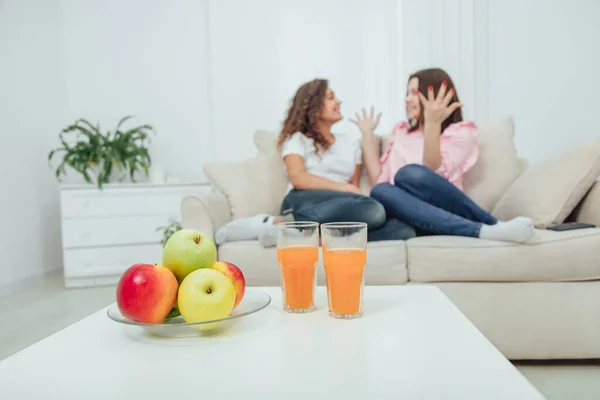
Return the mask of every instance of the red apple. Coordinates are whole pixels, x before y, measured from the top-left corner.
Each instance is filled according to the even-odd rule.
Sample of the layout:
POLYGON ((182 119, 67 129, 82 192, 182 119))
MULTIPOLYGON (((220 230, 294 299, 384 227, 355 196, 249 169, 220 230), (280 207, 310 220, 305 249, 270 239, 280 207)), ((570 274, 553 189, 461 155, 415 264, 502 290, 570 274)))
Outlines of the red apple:
POLYGON ((214 263, 212 268, 222 273, 231 280, 235 288, 236 296, 234 306, 234 310, 242 300, 245 292, 245 278, 240 268, 233 264, 228 262, 218 261, 214 263))
POLYGON ((117 286, 117 304, 123 316, 141 323, 159 323, 164 320, 176 303, 179 286, 175 275, 168 269, 162 266, 154 264, 140 264, 131 265, 122 275, 117 286))

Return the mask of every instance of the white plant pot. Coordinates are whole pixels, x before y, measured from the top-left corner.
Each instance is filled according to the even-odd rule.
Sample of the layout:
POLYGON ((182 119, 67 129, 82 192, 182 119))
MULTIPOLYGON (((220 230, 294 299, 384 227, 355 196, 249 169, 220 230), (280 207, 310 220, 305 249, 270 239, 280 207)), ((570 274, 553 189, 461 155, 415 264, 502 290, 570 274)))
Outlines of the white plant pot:
MULTIPOLYGON (((121 166, 113 165, 109 178, 108 183, 127 183, 132 182, 128 170, 121 166)), ((92 179, 93 184, 98 185, 98 178, 100 174, 100 169, 97 167, 91 169, 93 171, 90 175, 91 181, 92 179)), ((142 180, 137 178, 139 174, 136 172, 134 175, 137 183, 142 180)))

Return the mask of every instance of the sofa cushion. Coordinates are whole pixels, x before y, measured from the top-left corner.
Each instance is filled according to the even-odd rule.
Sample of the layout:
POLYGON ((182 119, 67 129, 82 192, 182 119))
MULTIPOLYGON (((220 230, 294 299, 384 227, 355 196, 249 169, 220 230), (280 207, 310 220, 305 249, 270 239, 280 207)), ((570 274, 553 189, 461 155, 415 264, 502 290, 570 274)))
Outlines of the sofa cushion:
POLYGON ((596 181, 590 190, 575 209, 572 216, 573 221, 584 223, 589 223, 600 227, 600 181, 596 181))
POLYGON ((232 219, 247 217, 262 213, 273 215, 279 215, 281 204, 287 183, 287 178, 283 169, 283 164, 277 154, 259 154, 256 158, 238 162, 230 162, 208 163, 204 165, 204 174, 219 191, 226 196, 231 208, 232 219))
MULTIPOLYGON (((231 262, 242 268, 247 284, 251 286, 280 286, 280 273, 278 268, 276 248, 263 248, 258 241, 242 241, 222 244, 218 249, 218 260, 231 262)), ((386 285, 403 284, 407 282, 406 258, 405 241, 382 241, 368 243, 367 263, 365 274, 365 284, 376 285, 386 285)), ((322 252, 319 252, 319 265, 317 269, 317 283, 324 286, 325 282, 322 260, 322 252)))
POLYGON ((464 191, 470 197, 481 207, 487 211, 491 211, 510 186, 523 171, 523 162, 518 158, 514 142, 514 122, 512 118, 507 117, 483 124, 478 124, 478 133, 479 155, 477 162, 465 175, 464 182, 464 191))
POLYGON ((444 281, 465 282, 469 281, 494 282, 510 281, 514 282, 541 281, 545 282, 595 280, 600 278, 600 229, 596 228, 560 232, 545 230, 537 230, 533 238, 526 244, 516 244, 453 236, 433 236, 413 238, 407 241, 407 258, 410 281, 427 282, 440 282, 444 281))
MULTIPOLYGON (((444 282, 435 284, 478 330, 509 360, 525 360, 580 359, 600 358, 600 317, 600 281, 576 282, 527 282, 523 283, 505 282, 444 282)), ((564 396, 573 399, 577 397, 564 396)))
POLYGON ((571 213, 592 186, 600 173, 600 138, 580 145, 546 159, 528 168, 511 186, 500 200, 494 209, 493 214, 502 220, 507 220, 521 215, 531 217, 537 227, 544 228, 550 225, 562 223, 571 213))

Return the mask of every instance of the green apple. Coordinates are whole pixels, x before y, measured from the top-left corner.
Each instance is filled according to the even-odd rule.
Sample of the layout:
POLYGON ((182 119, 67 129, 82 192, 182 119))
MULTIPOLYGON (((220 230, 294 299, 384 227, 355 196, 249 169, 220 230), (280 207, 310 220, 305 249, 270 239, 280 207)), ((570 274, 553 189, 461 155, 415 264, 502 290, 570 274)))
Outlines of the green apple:
POLYGON ((234 306, 236 295, 236 291, 234 286, 230 279, 220 272, 213 269, 199 269, 192 272, 184 279, 179 288, 178 297, 178 305, 181 315, 186 322, 203 322, 225 318, 229 316, 234 306))
POLYGON ((176 232, 169 238, 164 247, 162 265, 171 270, 180 284, 186 276, 197 269, 206 268, 212 268, 217 259, 217 250, 214 242, 206 235, 194 229, 183 229, 176 232))

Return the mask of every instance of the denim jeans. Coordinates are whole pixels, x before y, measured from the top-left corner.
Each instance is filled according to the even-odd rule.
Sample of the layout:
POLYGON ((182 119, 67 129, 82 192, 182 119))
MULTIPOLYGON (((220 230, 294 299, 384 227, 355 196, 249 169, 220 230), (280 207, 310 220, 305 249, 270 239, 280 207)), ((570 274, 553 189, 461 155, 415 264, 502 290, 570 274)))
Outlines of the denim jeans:
POLYGON ((405 240, 416 236, 415 230, 405 223, 394 218, 387 218, 385 209, 381 203, 370 197, 352 193, 326 190, 300 190, 292 189, 283 200, 281 210, 282 215, 292 213, 295 221, 312 221, 320 223, 339 222, 362 222, 367 224, 369 241, 394 240, 405 240))
POLYGON ((381 183, 374 186, 371 192, 371 197, 383 204, 389 216, 396 218, 415 228, 420 235, 449 235, 473 237, 479 237, 479 232, 482 224, 493 225, 497 223, 497 219, 481 208, 459 189, 449 181, 425 166, 415 164, 411 164, 402 168, 395 174, 394 185, 388 183, 381 183))

